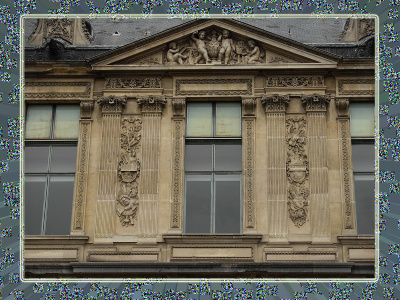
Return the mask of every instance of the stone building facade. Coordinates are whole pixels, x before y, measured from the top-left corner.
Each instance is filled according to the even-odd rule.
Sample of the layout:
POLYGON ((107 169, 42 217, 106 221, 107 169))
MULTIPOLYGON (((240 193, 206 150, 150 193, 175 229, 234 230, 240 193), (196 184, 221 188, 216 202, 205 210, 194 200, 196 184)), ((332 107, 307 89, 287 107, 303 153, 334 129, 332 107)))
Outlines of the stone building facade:
MULTIPOLYGON (((24 95, 25 127, 24 254, 25 277, 238 277, 271 277, 373 277, 375 260, 373 172, 374 148, 374 20, 348 20, 343 28, 339 28, 340 42, 307 44, 263 29, 253 24, 230 19, 201 19, 184 22, 118 47, 94 46, 96 27, 81 19, 39 19, 24 48, 25 72, 24 95)), ((118 24, 106 19, 114 35, 118 35, 118 24)))

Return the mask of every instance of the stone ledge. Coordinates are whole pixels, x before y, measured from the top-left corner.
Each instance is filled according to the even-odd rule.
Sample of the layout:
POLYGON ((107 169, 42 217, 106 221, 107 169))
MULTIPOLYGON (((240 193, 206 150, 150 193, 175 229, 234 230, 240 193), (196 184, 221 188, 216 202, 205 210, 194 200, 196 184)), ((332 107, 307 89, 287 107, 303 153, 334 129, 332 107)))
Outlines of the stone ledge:
POLYGON ((162 236, 167 243, 191 244, 195 243, 199 243, 203 244, 208 243, 212 244, 216 243, 221 244, 232 243, 236 244, 237 243, 257 243, 261 241, 263 235, 253 234, 255 235, 245 234, 187 234, 166 234, 162 236))

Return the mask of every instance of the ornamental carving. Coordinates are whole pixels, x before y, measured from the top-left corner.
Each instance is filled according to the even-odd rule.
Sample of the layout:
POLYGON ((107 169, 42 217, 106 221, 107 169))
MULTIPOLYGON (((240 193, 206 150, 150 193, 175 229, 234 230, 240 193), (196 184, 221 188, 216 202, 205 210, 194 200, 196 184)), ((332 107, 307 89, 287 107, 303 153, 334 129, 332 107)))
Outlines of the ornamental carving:
POLYGON ((178 95, 253 95, 252 86, 252 79, 176 79, 176 87, 175 94, 178 95), (183 85, 187 86, 193 85, 193 90, 182 89, 183 85), (199 88, 198 85, 210 85, 210 88, 199 88), (212 85, 219 85, 219 89, 212 88, 212 85), (245 88, 241 89, 241 84, 245 84, 245 88), (222 85, 226 85, 226 89, 221 89, 222 85), (228 85, 234 85, 232 86, 228 85))
POLYGON ((288 77, 284 76, 278 77, 272 77, 268 76, 266 79, 266 86, 269 87, 319 87, 324 86, 324 80, 323 76, 292 76, 288 77))
POLYGON ((255 115, 256 101, 257 98, 252 96, 243 96, 242 99, 243 115, 246 116, 253 116, 255 115))
POLYGON ((137 99, 137 103, 141 106, 142 112, 146 112, 161 113, 167 101, 164 96, 158 95, 149 95, 151 96, 138 97, 137 99))
POLYGON ((84 100, 80 102, 80 106, 81 118, 84 119, 90 119, 91 117, 91 115, 94 105, 92 100, 84 100))
POLYGON ((307 156, 305 155, 306 135, 306 119, 302 117, 294 117, 286 120, 288 154, 287 165, 287 175, 289 184, 288 191, 288 206, 289 216, 295 225, 295 226, 300 227, 308 220, 308 199, 309 191, 306 186, 306 182, 309 173, 307 156))
POLYGON ((335 101, 335 105, 336 103, 338 117, 349 117, 349 99, 347 98, 336 98, 335 101))
POLYGON ((287 106, 290 101, 289 95, 278 95, 280 94, 267 95, 263 94, 265 95, 262 95, 261 102, 265 107, 266 112, 271 111, 279 112, 278 111, 284 112, 285 111, 287 106))
POLYGON ((113 95, 109 95, 111 96, 103 97, 99 97, 97 101, 97 102, 102 108, 102 112, 105 113, 115 112, 116 113, 121 113, 127 102, 127 97, 125 96, 118 97, 113 95))
POLYGON ((250 64, 265 63, 265 50, 258 45, 256 41, 250 39, 245 41, 232 37, 230 30, 222 29, 223 30, 200 31, 196 31, 191 34, 190 39, 180 43, 176 41, 170 42, 167 46, 163 54, 163 63, 169 65, 186 65, 209 64, 250 64))
POLYGON ((172 97, 172 102, 171 100, 173 111, 173 115, 176 117, 184 117, 185 113, 186 105, 186 97, 172 97))
POLYGON ((133 226, 139 204, 138 199, 138 185, 137 181, 140 174, 140 161, 138 155, 141 138, 142 121, 138 118, 124 118, 122 122, 121 143, 121 160, 118 167, 118 174, 120 182, 120 186, 117 200, 116 211, 122 225, 125 226, 133 226))
POLYGON ((318 94, 314 94, 312 95, 307 95, 303 96, 301 101, 303 105, 305 105, 306 112, 307 111, 326 111, 328 106, 331 99, 331 98, 330 94, 322 95, 318 94))
POLYGON ((69 19, 45 19, 44 26, 44 39, 47 39, 56 37, 61 38, 70 43, 71 45, 73 42, 73 37, 74 31, 73 20, 69 19))
POLYGON ((358 20, 359 32, 359 40, 361 40, 366 37, 375 34, 375 24, 374 19, 360 19, 358 20))
MULTIPOLYGON (((58 87, 59 85, 61 91, 62 87, 77 87, 81 86, 85 88, 83 92, 67 92, 39 93, 35 93, 25 92, 25 98, 90 98, 91 90, 91 82, 47 82, 41 81, 39 82, 25 82, 25 87, 43 87, 43 91, 47 89, 44 87, 58 87)), ((64 89, 67 90, 68 88, 64 89)))
POLYGON ((374 91, 373 86, 376 80, 372 79, 342 79, 338 81, 338 88, 339 94, 344 95, 374 95, 374 91), (357 89, 353 90, 346 90, 344 89, 344 85, 356 85, 360 84, 367 85, 372 85, 372 89, 364 89, 366 88, 360 89, 356 87, 355 88, 357 89))
POLYGON ((123 89, 132 88, 130 89, 137 88, 161 88, 161 78, 107 78, 105 84, 105 88, 108 89, 123 89))

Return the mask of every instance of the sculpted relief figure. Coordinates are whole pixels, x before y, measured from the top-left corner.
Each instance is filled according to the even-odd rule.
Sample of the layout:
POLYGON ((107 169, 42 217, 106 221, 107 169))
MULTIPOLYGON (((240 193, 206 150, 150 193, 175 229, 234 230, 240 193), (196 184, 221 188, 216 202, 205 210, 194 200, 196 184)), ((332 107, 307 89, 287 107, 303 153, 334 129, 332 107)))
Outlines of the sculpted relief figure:
POLYGON ((254 64, 258 62, 259 61, 261 52, 259 47, 256 44, 254 40, 249 40, 248 43, 248 45, 251 50, 251 52, 246 56, 247 58, 247 63, 250 64, 254 64))
POLYGON ((203 57, 205 61, 205 63, 210 63, 211 61, 209 58, 208 53, 206 48, 205 37, 206 34, 205 31, 202 31, 198 32, 196 31, 192 33, 191 37, 195 44, 199 53, 199 54, 195 59, 194 64, 197 64, 203 57), (197 34, 198 38, 196 36, 197 34))
POLYGON ((230 32, 227 30, 223 30, 221 35, 218 37, 218 41, 222 41, 221 48, 219 51, 218 61, 222 61, 222 57, 224 57, 224 63, 227 64, 229 63, 230 57, 232 51, 235 51, 235 46, 233 41, 230 37, 230 32))
POLYGON ((175 42, 171 42, 169 45, 169 50, 168 50, 166 58, 167 58, 167 62, 171 64, 183 64, 183 60, 184 60, 188 57, 186 56, 181 54, 186 50, 186 47, 183 47, 183 48, 179 50, 177 47, 177 45, 175 42))

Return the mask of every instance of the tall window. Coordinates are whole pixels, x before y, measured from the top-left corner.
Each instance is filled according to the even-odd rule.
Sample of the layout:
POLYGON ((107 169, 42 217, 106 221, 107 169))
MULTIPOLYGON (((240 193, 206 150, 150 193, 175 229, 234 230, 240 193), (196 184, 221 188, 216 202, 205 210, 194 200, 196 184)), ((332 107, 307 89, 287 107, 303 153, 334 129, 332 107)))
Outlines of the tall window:
POLYGON ((25 135, 24 169, 25 173, 24 188, 24 207, 25 229, 27 235, 68 235, 70 231, 76 157, 80 110, 78 105, 31 105, 27 107, 25 135))
POLYGON ((374 162, 375 158, 374 143, 374 102, 354 102, 350 104, 350 125, 352 141, 352 149, 353 169, 357 224, 357 230, 359 234, 374 234, 374 162))
POLYGON ((187 116, 185 158, 185 233, 241 233, 241 181, 242 159, 241 132, 241 104, 237 102, 188 102, 187 107, 187 116))

